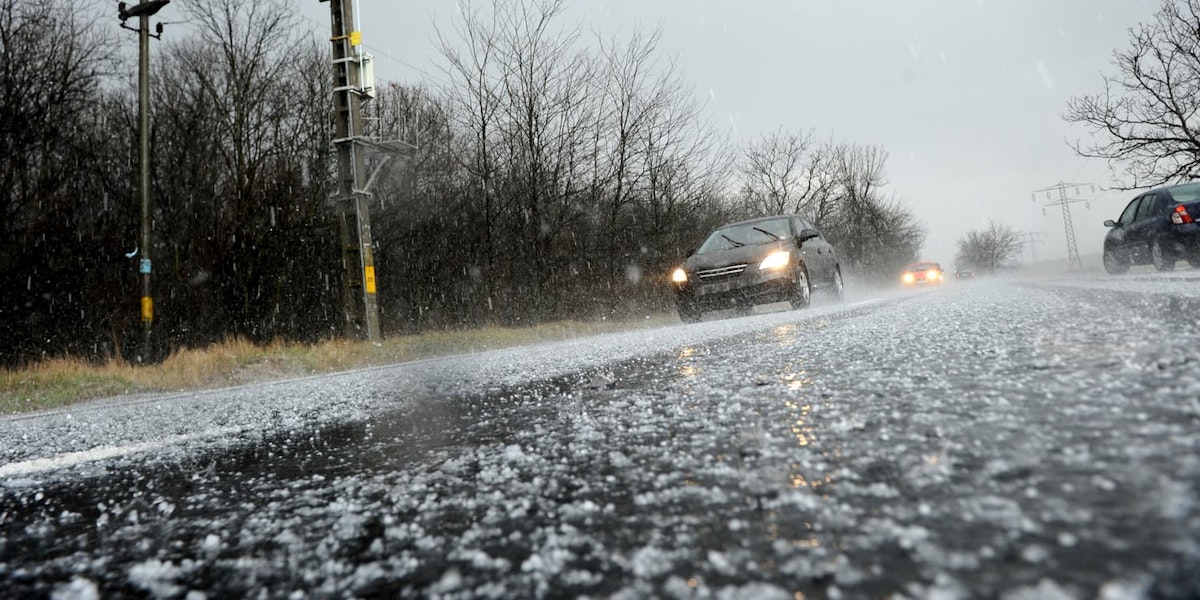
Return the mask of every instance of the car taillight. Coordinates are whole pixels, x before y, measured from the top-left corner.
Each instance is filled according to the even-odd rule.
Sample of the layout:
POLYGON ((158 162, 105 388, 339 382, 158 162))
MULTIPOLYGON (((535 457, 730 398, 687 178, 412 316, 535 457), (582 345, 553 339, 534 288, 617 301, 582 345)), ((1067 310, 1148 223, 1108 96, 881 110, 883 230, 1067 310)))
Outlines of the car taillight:
POLYGON ((1172 222, 1180 225, 1193 223, 1193 219, 1184 205, 1177 205, 1175 210, 1171 215, 1172 222))

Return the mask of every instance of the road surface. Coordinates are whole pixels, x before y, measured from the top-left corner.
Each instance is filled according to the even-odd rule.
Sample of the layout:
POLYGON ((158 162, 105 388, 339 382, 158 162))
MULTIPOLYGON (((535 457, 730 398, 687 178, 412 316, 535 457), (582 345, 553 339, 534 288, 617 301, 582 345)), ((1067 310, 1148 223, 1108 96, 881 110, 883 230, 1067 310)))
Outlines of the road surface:
POLYGON ((1200 270, 1169 275, 970 282, 784 311, 198 394, 114 400, 0 420, 0 597, 302 598, 307 597, 929 598, 1180 598, 1200 594, 1200 270))

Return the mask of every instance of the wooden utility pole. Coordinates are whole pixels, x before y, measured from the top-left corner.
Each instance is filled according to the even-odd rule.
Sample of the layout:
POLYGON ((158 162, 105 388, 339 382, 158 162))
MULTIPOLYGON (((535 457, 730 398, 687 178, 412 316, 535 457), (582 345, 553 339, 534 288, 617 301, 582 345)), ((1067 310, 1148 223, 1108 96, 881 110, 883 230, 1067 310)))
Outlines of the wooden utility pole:
POLYGON ((160 38, 163 24, 158 24, 156 34, 150 34, 149 19, 171 0, 143 0, 130 8, 124 1, 117 4, 123 28, 139 32, 139 154, 140 172, 138 185, 141 209, 141 223, 139 272, 142 280, 141 311, 143 326, 143 346, 140 353, 141 360, 149 362, 151 358, 151 337, 154 314, 154 307, 151 284, 152 266, 151 256, 152 236, 152 215, 150 199, 150 139, 149 108, 150 101, 149 78, 149 41, 151 37, 160 38), (135 29, 124 24, 129 18, 138 18, 139 26, 135 29))
POLYGON ((333 97, 335 127, 333 143, 337 158, 337 189, 333 200, 338 211, 344 273, 343 282, 343 296, 347 333, 373 342, 381 340, 378 310, 366 176, 366 149, 362 144, 362 109, 363 97, 361 33, 356 26, 353 0, 319 0, 330 2, 334 84, 333 97))

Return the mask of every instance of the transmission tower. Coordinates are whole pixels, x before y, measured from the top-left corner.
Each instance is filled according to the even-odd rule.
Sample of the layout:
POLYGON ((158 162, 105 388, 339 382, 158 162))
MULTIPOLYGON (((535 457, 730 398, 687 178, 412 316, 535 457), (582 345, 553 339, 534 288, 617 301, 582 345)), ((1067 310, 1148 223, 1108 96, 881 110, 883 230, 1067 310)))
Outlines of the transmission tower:
POLYGON ((1028 247, 1031 254, 1031 262, 1036 264, 1037 260, 1036 245, 1039 244, 1045 245, 1046 233, 1042 231, 1034 231, 1031 230, 1027 231, 1019 232, 1023 241, 1028 247))
POLYGON ((1070 205, 1081 202, 1085 203, 1085 208, 1090 208, 1090 201, 1082 198, 1068 197, 1067 192, 1068 188, 1073 188, 1074 193, 1078 196, 1080 187, 1088 186, 1093 194, 1096 186, 1089 183, 1060 183, 1033 192, 1033 202, 1039 201, 1038 194, 1045 193, 1047 202, 1042 207, 1043 215, 1047 214, 1047 208, 1055 206, 1061 206, 1068 253, 1068 271, 1078 269, 1082 270, 1082 263, 1079 257, 1070 209, 1070 205), (1057 198, 1054 197, 1057 191, 1057 198))

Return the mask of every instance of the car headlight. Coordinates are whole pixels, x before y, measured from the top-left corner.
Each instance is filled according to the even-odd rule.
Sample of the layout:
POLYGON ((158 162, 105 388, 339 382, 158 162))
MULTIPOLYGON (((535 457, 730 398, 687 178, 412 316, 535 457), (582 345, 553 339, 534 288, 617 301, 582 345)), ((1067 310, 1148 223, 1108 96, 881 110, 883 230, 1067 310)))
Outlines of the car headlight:
POLYGON ((912 283, 915 281, 915 277, 913 273, 904 273, 901 280, 905 283, 912 283))
POLYGON ((759 269, 761 270, 778 269, 787 266, 790 261, 790 252, 781 250, 770 253, 760 264, 759 269))
POLYGON ((938 271, 930 269, 932 270, 927 271, 926 276, 927 279, 935 280, 939 278, 940 275, 938 271))
POLYGON ((675 283, 685 283, 689 280, 687 274, 682 268, 678 268, 673 271, 671 277, 671 281, 675 283))

